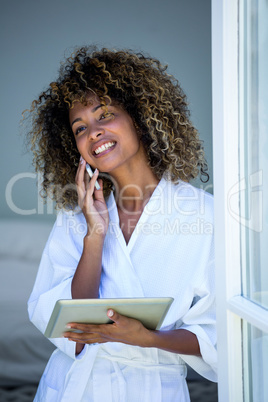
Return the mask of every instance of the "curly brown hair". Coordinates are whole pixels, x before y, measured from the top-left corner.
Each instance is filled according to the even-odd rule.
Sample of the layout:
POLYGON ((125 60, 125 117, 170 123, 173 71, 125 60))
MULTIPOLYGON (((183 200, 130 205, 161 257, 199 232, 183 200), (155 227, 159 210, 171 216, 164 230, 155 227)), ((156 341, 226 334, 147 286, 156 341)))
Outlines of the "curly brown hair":
MULTIPOLYGON (((54 199, 58 208, 74 208, 77 204, 77 194, 75 190, 74 182, 80 155, 77 149, 74 136, 69 123, 69 111, 77 100, 85 104, 90 91, 99 97, 104 104, 109 99, 118 104, 131 116, 141 135, 141 140, 147 153, 150 167, 159 180, 165 174, 174 182, 180 180, 187 181, 200 175, 203 182, 208 181, 207 166, 201 141, 197 131, 191 123, 185 95, 177 80, 166 72, 167 66, 161 65, 159 61, 140 53, 136 53, 130 50, 118 50, 100 49, 92 46, 79 48, 61 67, 57 81, 51 83, 48 89, 40 94, 37 100, 33 100, 29 115, 32 119, 28 137, 34 156, 34 167, 43 174, 42 193, 44 198, 48 195, 54 199)), ((112 184, 107 174, 103 176, 104 194, 108 195, 111 190, 112 184)))

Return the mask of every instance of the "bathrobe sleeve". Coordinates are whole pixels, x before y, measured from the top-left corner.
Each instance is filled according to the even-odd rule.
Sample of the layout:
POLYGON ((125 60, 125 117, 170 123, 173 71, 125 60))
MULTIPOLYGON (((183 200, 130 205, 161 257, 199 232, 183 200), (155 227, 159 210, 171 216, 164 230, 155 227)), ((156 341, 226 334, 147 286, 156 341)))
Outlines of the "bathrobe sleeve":
POLYGON ((217 355, 216 344, 217 340, 216 329, 216 317, 215 294, 215 283, 214 260, 214 247, 212 243, 209 259, 206 268, 203 273, 204 275, 202 283, 195 290, 195 296, 191 307, 188 311, 182 318, 182 324, 180 324, 179 328, 187 330, 195 334, 196 335, 200 346, 201 358, 196 356, 188 355, 181 355, 184 361, 200 374, 211 381, 217 381, 217 355))
MULTIPOLYGON (((84 235, 83 223, 77 221, 77 217, 69 215, 63 212, 60 212, 55 223, 43 253, 33 290, 28 301, 28 306, 29 318, 40 331, 44 333, 55 304, 58 299, 71 299, 71 284, 73 276, 79 261, 82 250, 82 240, 84 235)), ((55 339, 50 339, 53 344, 70 357, 75 358, 75 343, 63 338, 57 338, 55 339)))

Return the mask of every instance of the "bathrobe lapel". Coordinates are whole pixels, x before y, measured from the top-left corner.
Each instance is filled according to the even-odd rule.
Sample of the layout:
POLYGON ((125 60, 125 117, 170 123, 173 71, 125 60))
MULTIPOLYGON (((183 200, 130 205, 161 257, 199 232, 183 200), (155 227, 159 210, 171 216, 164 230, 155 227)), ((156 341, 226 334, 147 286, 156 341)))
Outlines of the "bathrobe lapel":
POLYGON ((111 194, 107 203, 110 218, 109 227, 105 240, 103 251, 103 267, 100 291, 100 297, 104 298, 115 297, 119 298, 122 297, 144 297, 144 292, 141 284, 131 260, 130 249, 126 243, 122 232, 119 225, 119 218, 115 200, 113 194, 111 194))
POLYGON ((163 189, 165 186, 166 182, 163 178, 154 191, 141 216, 131 236, 129 243, 127 245, 119 225, 119 218, 116 203, 112 192, 107 202, 110 220, 108 232, 105 239, 103 254, 103 268, 100 292, 100 297, 104 298, 115 297, 145 297, 144 290, 137 272, 131 258, 131 254, 134 250, 137 238, 141 233, 146 222, 150 214, 154 214, 160 210, 161 206, 161 202, 163 195, 163 189))

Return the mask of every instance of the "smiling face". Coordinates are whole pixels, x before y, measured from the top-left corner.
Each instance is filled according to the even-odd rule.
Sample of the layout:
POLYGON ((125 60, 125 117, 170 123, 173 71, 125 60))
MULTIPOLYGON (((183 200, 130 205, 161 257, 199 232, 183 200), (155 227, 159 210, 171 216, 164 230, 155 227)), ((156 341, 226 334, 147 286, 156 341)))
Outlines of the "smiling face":
POLYGON ((132 119, 129 114, 117 105, 109 105, 105 107, 101 105, 99 100, 94 99, 86 105, 76 102, 73 107, 69 112, 69 119, 75 138, 78 150, 84 159, 94 168, 98 168, 99 171, 112 173, 120 168, 132 165, 137 162, 142 155, 144 156, 142 145, 139 139, 132 119))

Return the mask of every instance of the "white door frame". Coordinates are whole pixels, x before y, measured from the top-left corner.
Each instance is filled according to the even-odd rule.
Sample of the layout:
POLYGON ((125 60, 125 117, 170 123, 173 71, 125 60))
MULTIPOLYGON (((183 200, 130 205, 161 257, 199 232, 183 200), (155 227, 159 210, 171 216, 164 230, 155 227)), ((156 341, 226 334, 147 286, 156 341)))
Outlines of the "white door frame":
POLYGON ((219 372, 219 402, 239 402, 244 400, 243 389, 243 369, 245 374, 247 370, 246 361, 242 362, 242 319, 246 321, 265 332, 268 332, 268 312, 242 296, 240 236, 239 178, 239 111, 238 76, 239 72, 238 59, 238 0, 212 0, 212 77, 213 99, 213 149, 214 171, 215 221, 216 282, 217 302, 217 317, 219 372))

